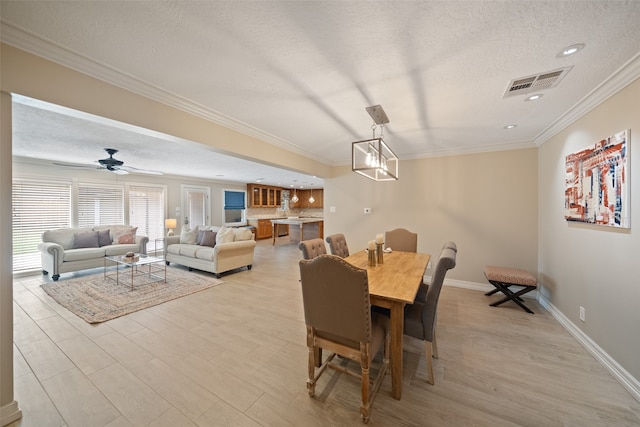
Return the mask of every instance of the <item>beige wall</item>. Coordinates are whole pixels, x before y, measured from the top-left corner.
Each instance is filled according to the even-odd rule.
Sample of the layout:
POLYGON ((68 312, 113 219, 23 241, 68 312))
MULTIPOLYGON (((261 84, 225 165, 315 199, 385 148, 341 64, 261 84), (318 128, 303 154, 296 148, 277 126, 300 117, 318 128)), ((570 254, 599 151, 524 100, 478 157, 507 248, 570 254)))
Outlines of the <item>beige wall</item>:
POLYGON ((437 255, 445 241, 452 240, 457 243, 459 250, 457 266, 446 277, 463 281, 487 284, 482 268, 489 264, 505 265, 523 268, 535 272, 537 268, 537 149, 523 149, 490 153, 425 159, 400 162, 400 180, 391 182, 374 182, 351 172, 350 168, 344 168, 333 178, 325 180, 325 235, 344 232, 351 252, 362 248, 378 233, 398 227, 403 227, 418 233, 418 250, 437 255), (368 216, 363 213, 365 206, 373 210, 368 216), (328 211, 332 205, 336 208, 335 214, 328 211))
POLYGON ((640 198, 637 190, 640 186, 640 78, 633 83, 539 147, 539 269, 543 286, 542 293, 546 298, 600 347, 636 378, 640 378, 640 265, 638 255, 640 251, 640 198), (616 230, 601 226, 578 224, 564 221, 564 169, 565 155, 591 146, 598 141, 624 129, 631 129, 630 165, 631 211, 631 230, 616 230), (586 323, 579 320, 579 306, 586 308, 586 323))

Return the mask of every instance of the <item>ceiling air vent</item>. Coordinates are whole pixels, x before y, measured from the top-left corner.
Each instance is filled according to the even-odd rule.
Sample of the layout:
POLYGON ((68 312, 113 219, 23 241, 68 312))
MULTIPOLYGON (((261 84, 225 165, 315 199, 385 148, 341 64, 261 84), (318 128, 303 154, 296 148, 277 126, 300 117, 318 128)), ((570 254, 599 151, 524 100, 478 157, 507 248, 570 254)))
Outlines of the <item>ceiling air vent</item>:
POLYGON ((520 95, 525 95, 537 91, 548 89, 555 87, 570 70, 573 67, 568 67, 559 69, 535 75, 515 79, 510 82, 503 97, 504 98, 520 95))

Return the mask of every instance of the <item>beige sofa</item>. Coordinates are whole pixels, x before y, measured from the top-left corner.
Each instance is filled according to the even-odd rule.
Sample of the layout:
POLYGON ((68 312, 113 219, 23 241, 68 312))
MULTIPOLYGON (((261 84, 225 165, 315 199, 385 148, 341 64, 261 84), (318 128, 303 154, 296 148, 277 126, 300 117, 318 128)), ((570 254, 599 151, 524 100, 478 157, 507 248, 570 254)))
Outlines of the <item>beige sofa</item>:
POLYGON ((225 272, 243 267, 252 268, 254 251, 256 244, 251 230, 245 227, 235 228, 210 226, 206 227, 197 227, 193 230, 185 230, 178 236, 165 237, 165 258, 167 266, 172 262, 189 267, 189 270, 196 269, 214 273, 218 278, 225 272), (205 234, 209 234, 210 242, 204 242, 205 234))
POLYGON ((42 274, 51 274, 51 278, 56 282, 59 278, 61 273, 71 272, 104 266, 104 257, 123 255, 130 252, 146 254, 146 246, 149 240, 147 236, 136 235, 137 228, 123 225, 108 225, 104 226, 77 228, 65 228, 45 231, 42 236, 42 242, 37 246, 41 253, 42 267, 42 274))

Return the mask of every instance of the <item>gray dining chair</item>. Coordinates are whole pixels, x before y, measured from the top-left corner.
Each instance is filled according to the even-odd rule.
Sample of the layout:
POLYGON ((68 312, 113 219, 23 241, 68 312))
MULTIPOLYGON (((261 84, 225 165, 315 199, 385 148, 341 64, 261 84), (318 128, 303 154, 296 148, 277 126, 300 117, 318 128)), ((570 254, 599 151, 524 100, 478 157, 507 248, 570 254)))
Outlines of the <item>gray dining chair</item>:
POLYGON ((299 242, 299 249, 302 251, 303 259, 307 260, 312 259, 318 256, 323 254, 327 254, 326 247, 324 241, 320 238, 316 238, 314 239, 306 240, 299 242))
MULTIPOLYGON (((388 317, 371 311, 367 270, 356 267, 336 255, 319 255, 311 260, 299 260, 305 321, 307 333, 308 361, 308 377, 307 384, 308 394, 313 397, 318 379, 329 367, 340 372, 361 378, 361 403, 360 410, 363 423, 368 422, 373 401, 389 368, 390 340, 390 321, 388 317), (383 361, 371 386, 370 382, 370 368, 375 357, 383 348, 383 361), (348 368, 343 361, 333 363, 336 354, 360 364, 360 375, 348 368), (320 359, 321 349, 326 349, 330 353, 323 363, 320 359)), ((323 383, 329 386, 339 384, 331 381, 323 383)))
POLYGON ((443 248, 436 264, 431 283, 428 285, 424 298, 415 301, 413 305, 409 305, 405 308, 404 321, 404 334, 424 341, 426 352, 426 362, 428 374, 427 382, 433 385, 434 381, 432 358, 438 358, 436 338, 437 308, 439 297, 444 280, 447 271, 454 268, 456 264, 457 248, 453 242, 447 242, 443 248))
POLYGON ((393 230, 385 232, 385 247, 396 251, 413 252, 417 252, 417 234, 403 228, 397 228, 393 230))
POLYGON ((329 245, 330 250, 331 254, 339 256, 343 258, 350 256, 345 236, 341 234, 336 234, 327 236, 326 241, 329 245))

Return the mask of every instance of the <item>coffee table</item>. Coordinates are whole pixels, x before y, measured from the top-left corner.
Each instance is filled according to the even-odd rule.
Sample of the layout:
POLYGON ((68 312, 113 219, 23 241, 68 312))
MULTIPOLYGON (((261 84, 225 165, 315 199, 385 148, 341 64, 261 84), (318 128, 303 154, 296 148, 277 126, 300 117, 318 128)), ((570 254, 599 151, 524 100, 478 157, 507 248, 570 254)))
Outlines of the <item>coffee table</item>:
MULTIPOLYGON (((166 282, 166 264, 163 258, 150 256, 145 254, 140 254, 136 253, 134 258, 126 258, 122 256, 106 256, 104 259, 104 278, 114 279, 119 285, 120 275, 120 267, 130 267, 130 280, 131 290, 134 290, 134 276, 147 276, 146 284, 159 281, 166 282), (107 274, 108 261, 115 263, 116 268, 115 279, 113 274, 107 274), (146 267, 147 268, 140 268, 138 267, 146 267)), ((125 279, 129 275, 122 273, 125 279)))

